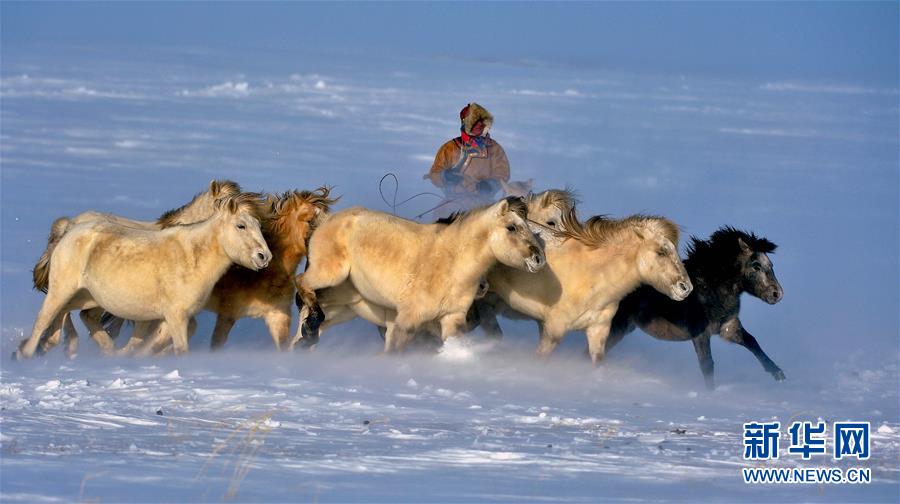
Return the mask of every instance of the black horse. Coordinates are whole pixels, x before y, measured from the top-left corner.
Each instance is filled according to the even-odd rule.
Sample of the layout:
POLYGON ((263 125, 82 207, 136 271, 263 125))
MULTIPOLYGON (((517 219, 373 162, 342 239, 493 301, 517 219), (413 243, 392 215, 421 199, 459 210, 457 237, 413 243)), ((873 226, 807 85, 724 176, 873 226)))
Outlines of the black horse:
POLYGON ((775 276, 772 264, 767 254, 774 252, 776 245, 764 238, 729 227, 723 227, 713 233, 707 241, 692 237, 685 265, 694 287, 688 298, 680 302, 673 301, 649 287, 642 286, 622 300, 613 321, 606 347, 607 351, 637 327, 655 338, 674 341, 692 341, 708 388, 714 388, 714 365, 710 349, 710 336, 717 334, 726 340, 743 346, 753 353, 765 370, 779 382, 785 379, 784 373, 764 352, 755 338, 743 328, 739 317, 741 293, 746 292, 772 305, 783 299, 783 291, 775 276))

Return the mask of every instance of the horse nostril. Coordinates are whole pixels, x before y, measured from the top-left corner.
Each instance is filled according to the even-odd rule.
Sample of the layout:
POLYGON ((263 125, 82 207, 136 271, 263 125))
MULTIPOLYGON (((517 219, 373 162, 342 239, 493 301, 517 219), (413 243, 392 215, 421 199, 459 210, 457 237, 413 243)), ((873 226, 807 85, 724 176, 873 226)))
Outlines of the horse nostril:
POLYGON ((258 251, 257 256, 261 261, 265 261, 266 259, 265 255, 261 252, 259 252, 258 251))
POLYGON ((775 289, 772 293, 772 297, 774 300, 778 300, 781 296, 780 292, 776 290, 775 289))

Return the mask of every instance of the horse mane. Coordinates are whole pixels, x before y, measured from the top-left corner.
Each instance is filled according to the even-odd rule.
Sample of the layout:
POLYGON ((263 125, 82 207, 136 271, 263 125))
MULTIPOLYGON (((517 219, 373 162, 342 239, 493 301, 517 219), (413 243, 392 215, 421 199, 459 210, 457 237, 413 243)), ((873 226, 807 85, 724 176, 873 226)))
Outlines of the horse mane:
POLYGON ((164 213, 157 219, 156 224, 161 228, 165 228, 184 223, 179 219, 187 209, 196 203, 199 198, 204 197, 210 197, 214 200, 233 196, 243 193, 239 184, 233 181, 225 179, 226 180, 213 180, 210 184, 209 189, 196 194, 188 203, 177 208, 169 210, 164 213))
POLYGON ((525 200, 529 206, 536 202, 540 208, 545 208, 554 206, 564 211, 567 211, 575 206, 579 201, 575 192, 571 189, 567 187, 564 189, 550 189, 537 194, 529 193, 525 200))
POLYGON ((449 225, 458 220, 463 212, 461 211, 454 211, 449 215, 445 217, 440 218, 435 221, 435 224, 449 225))
POLYGON ((703 271, 708 278, 726 280, 738 273, 738 264, 737 259, 742 251, 739 240, 743 241, 754 253, 772 253, 776 250, 777 245, 765 238, 757 236, 753 233, 740 230, 730 226, 724 226, 715 231, 707 241, 692 236, 687 249, 687 257, 683 263, 689 271, 703 271))
MULTIPOLYGON (((495 204, 495 202, 484 206, 474 208, 466 211, 457 211, 450 214, 449 216, 441 218, 435 221, 436 224, 446 225, 457 224, 462 222, 473 216, 481 213, 495 204)), ((508 197, 504 199, 508 202, 510 210, 520 216, 523 220, 527 220, 528 206, 524 199, 519 197, 508 197)))
POLYGON ((326 186, 322 186, 313 191, 304 190, 300 191, 299 190, 287 191, 273 198, 273 202, 272 209, 274 214, 280 215, 291 209, 303 204, 311 205, 324 212, 329 211, 331 205, 335 204, 341 197, 330 198, 331 187, 326 186))
POLYGON ((641 229, 651 229, 661 233, 677 247, 679 239, 679 228, 675 223, 663 217, 650 215, 636 214, 620 219, 612 219, 602 215, 593 216, 583 223, 578 220, 576 210, 573 206, 569 211, 563 214, 561 221, 561 230, 554 232, 559 236, 566 238, 573 238, 590 247, 595 248, 606 244, 614 237, 629 229, 639 233, 641 229))
POLYGON ((328 212, 331 206, 338 201, 340 197, 330 198, 332 187, 322 186, 313 191, 299 190, 287 191, 276 196, 266 194, 266 203, 269 208, 270 217, 266 227, 277 234, 286 234, 291 223, 286 219, 297 207, 304 205, 309 205, 320 211, 310 216, 311 228, 317 224, 317 216, 328 212))
POLYGON ((243 192, 238 194, 215 199, 214 206, 217 212, 233 203, 237 206, 237 212, 247 211, 254 214, 255 217, 260 220, 260 225, 271 218, 271 214, 266 204, 266 200, 263 194, 256 192, 243 192))

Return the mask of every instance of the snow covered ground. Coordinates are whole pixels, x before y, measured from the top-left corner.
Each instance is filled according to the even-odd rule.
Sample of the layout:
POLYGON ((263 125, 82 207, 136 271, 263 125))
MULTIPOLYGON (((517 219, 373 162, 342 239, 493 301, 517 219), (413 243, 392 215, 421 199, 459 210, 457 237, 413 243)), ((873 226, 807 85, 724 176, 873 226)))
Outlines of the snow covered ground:
MULTIPOLYGON (((726 384, 710 394, 666 363, 615 361, 595 371, 575 350, 545 363, 535 361, 524 345, 509 344, 501 350, 458 346, 438 356, 382 357, 372 344, 355 353, 342 346, 301 355, 238 351, 176 359, 126 360, 86 358, 64 363, 58 355, 43 361, 5 364, 1 376, 3 501, 217 501, 221 499, 331 501, 501 501, 691 500, 700 495, 727 501, 893 501, 897 495, 900 426, 897 419, 896 366, 857 373, 850 369, 835 369, 835 385, 829 389, 803 378, 780 384, 726 384), (748 486, 741 482, 743 421, 823 418, 828 421, 862 417, 873 420, 872 459, 855 465, 872 468, 874 482, 868 485, 792 485, 748 486)), ((783 456, 774 466, 800 466, 799 460, 783 456)), ((804 465, 834 465, 828 460, 804 465)))
MULTIPOLYGON (((782 75, 783 68, 756 74, 618 69, 546 59, 476 57, 428 53, 342 51, 321 46, 287 49, 190 45, 67 44, 3 38, 0 88, 0 501, 138 501, 303 500, 316 501, 596 501, 600 500, 829 501, 896 501, 900 488, 900 345, 897 313, 900 246, 898 85, 871 79, 840 80, 782 75), (457 110, 474 99, 496 114, 493 134, 509 154, 514 179, 534 178, 537 189, 570 185, 580 193, 582 215, 645 212, 670 216, 689 234, 705 237, 723 224, 755 231, 780 245, 772 258, 786 298, 775 306, 745 298, 741 320, 788 377, 782 384, 770 380, 746 349, 714 341, 718 390, 705 391, 691 345, 660 342, 638 333, 628 337, 597 370, 583 358, 583 336, 571 334, 552 360, 537 363, 532 354, 537 338, 533 324, 502 322, 508 336, 497 348, 481 347, 479 336, 442 354, 383 357, 373 328, 354 322, 325 335, 317 352, 277 355, 261 322, 240 321, 223 353, 207 354, 212 318, 204 313, 189 357, 139 360, 103 359, 85 337, 77 360, 66 362, 60 352, 19 364, 6 358, 29 330, 44 295, 31 290, 31 273, 53 218, 94 209, 147 220, 180 205, 215 178, 233 178, 248 189, 276 191, 336 184, 341 208, 357 205, 386 210, 376 186, 386 171, 398 174, 400 199, 432 188, 421 179, 440 144, 458 133, 457 110), (741 479, 743 422, 769 420, 871 421, 873 429, 870 485, 745 485, 741 479)), ((784 456, 773 466, 847 467, 847 463, 784 456)), ((412 217, 435 203, 425 196, 397 210, 412 217)))

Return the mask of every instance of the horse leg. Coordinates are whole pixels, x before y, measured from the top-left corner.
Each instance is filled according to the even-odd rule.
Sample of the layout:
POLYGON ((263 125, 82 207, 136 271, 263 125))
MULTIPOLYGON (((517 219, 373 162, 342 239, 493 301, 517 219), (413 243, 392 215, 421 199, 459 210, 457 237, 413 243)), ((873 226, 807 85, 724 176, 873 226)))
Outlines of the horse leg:
POLYGON ((325 314, 325 319, 318 328, 316 335, 314 340, 309 340, 303 333, 304 320, 303 319, 304 313, 301 311, 298 330, 288 346, 286 350, 291 351, 299 343, 301 347, 306 348, 314 347, 318 342, 320 333, 335 325, 351 320, 357 316, 355 312, 348 306, 344 305, 338 305, 334 306, 328 306, 328 310, 325 314))
POLYGON ((609 352, 616 345, 628 334, 634 330, 636 326, 630 319, 624 320, 618 317, 614 317, 610 327, 609 334, 606 341, 605 352, 609 352))
MULTIPOLYGON (((152 339, 147 346, 145 355, 156 355, 154 356, 166 355, 170 353, 175 353, 174 343, 172 340, 172 336, 169 332, 168 325, 164 320, 157 320, 157 327, 152 339)), ((188 342, 192 338, 197 331, 197 319, 192 316, 188 322, 187 336, 188 342)))
POLYGON ((290 306, 287 311, 277 310, 273 310, 267 313, 265 317, 265 322, 269 330, 274 343, 277 350, 287 350, 289 337, 291 319, 290 306))
POLYGON ((350 271, 350 266, 346 259, 339 259, 335 257, 346 257, 346 253, 337 255, 332 255, 325 260, 312 262, 307 258, 307 268, 305 272, 295 278, 295 285, 297 289, 295 299, 300 309, 307 308, 308 312, 300 328, 312 339, 317 338, 319 325, 325 320, 324 313, 319 305, 316 294, 317 290, 338 285, 346 280, 350 271))
POLYGON ((60 343, 62 334, 62 329, 65 317, 69 314, 65 312, 56 317, 47 331, 45 337, 42 338, 39 347, 39 353, 43 354, 47 353, 60 343))
POLYGON ((76 357, 78 345, 78 333, 75 327, 70 313, 66 313, 64 317, 64 323, 63 327, 65 338, 66 346, 65 350, 67 358, 72 359, 76 357))
POLYGON ((70 300, 77 290, 75 284, 71 285, 57 285, 54 289, 50 290, 44 300, 36 318, 30 337, 22 341, 17 350, 13 355, 14 359, 30 358, 34 355, 41 338, 47 329, 66 307, 70 300))
POLYGON ((461 335, 466 326, 466 313, 452 313, 443 316, 440 320, 441 338, 445 343, 450 337, 457 337, 461 335))
POLYGON ((711 390, 715 389, 714 368, 714 362, 711 355, 710 340, 710 336, 705 333, 692 339, 693 344, 696 352, 700 368, 704 378, 707 389, 711 390))
POLYGON ((559 327, 554 324, 545 323, 539 323, 540 334, 538 347, 536 352, 538 357, 545 358, 551 354, 560 343, 564 335, 565 331, 563 327, 559 327))
POLYGON ((173 350, 176 355, 186 354, 189 350, 188 341, 188 336, 189 332, 188 328, 191 318, 184 313, 175 311, 165 315, 165 325, 172 342, 173 350))
POLYGON ((131 336, 125 346, 122 347, 118 352, 119 355, 133 355, 147 343, 146 337, 156 325, 158 321, 151 320, 147 321, 135 321, 131 336))
POLYGON ((385 342, 384 351, 386 353, 403 351, 415 335, 416 325, 411 322, 402 312, 398 314, 393 323, 388 325, 385 342))
POLYGON ((161 355, 165 349, 171 345, 171 337, 168 329, 168 325, 165 320, 146 321, 145 332, 152 335, 145 340, 136 353, 137 356, 146 357, 156 355, 161 355))
POLYGON ((738 318, 731 319, 731 321, 724 323, 720 331, 720 335, 727 340, 741 345, 751 351, 766 371, 777 381, 784 381, 786 377, 783 372, 768 356, 761 348, 757 340, 748 332, 743 327, 738 318))
POLYGON ((609 322, 600 322, 590 326, 586 329, 586 334, 588 345, 588 352, 592 362, 596 366, 605 356, 608 338, 610 331, 610 326, 609 322))
POLYGON ((485 299, 475 301, 470 309, 473 313, 475 322, 469 326, 467 332, 473 330, 475 326, 480 326, 489 340, 499 342, 503 337, 503 333, 497 319, 497 308, 485 298, 485 299))
MULTIPOLYGON (((159 324, 156 332, 156 336, 150 346, 150 350, 152 354, 157 356, 166 354, 170 352, 174 353, 174 342, 167 328, 168 326, 165 321, 158 321, 159 324)), ((198 326, 195 317, 191 317, 188 322, 187 327, 187 339, 190 340, 195 333, 198 326)))
POLYGON ((101 319, 104 312, 103 308, 98 307, 80 311, 79 314, 82 321, 90 332, 90 336, 98 345, 104 355, 111 355, 115 349, 115 345, 103 326, 101 319))
MULTIPOLYGON (((214 351, 222 348, 226 342, 231 329, 236 322, 236 318, 228 315, 224 315, 220 313, 217 317, 211 340, 210 350, 214 351)), ((271 333, 271 325, 269 328, 271 333)), ((278 346, 276 341, 276 347, 278 346)))
POLYGON ((103 319, 109 319, 104 321, 107 333, 113 340, 117 339, 126 320, 112 315, 107 313, 108 317, 104 315, 103 319))

